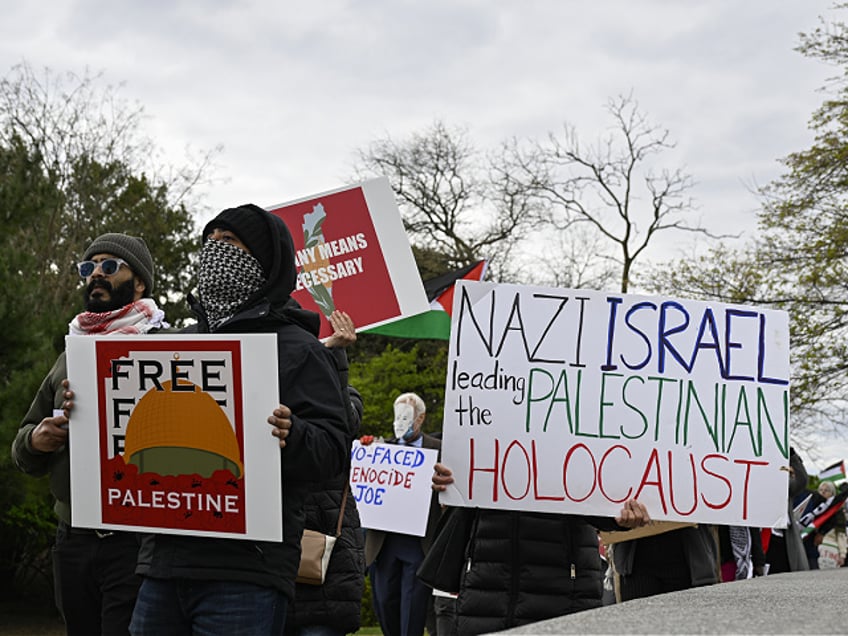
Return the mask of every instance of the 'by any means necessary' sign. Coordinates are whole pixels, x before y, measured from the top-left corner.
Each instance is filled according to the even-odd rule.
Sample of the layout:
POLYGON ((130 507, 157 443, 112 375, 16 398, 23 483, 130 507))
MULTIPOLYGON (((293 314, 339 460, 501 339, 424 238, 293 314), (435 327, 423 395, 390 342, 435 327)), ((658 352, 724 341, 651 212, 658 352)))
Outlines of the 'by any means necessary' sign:
POLYGON ((296 285, 292 295, 303 307, 318 312, 321 317, 320 338, 327 338, 334 332, 327 319, 337 307, 350 315, 359 330, 423 312, 430 309, 388 178, 382 177, 273 207, 267 209, 282 219, 290 230, 295 245, 296 285))
POLYGON ((629 497, 643 501, 654 519, 773 527, 785 525, 789 440, 789 342, 787 313, 758 308, 666 298, 460 281, 455 292, 445 401, 443 462, 453 470, 457 482, 441 498, 442 504, 614 516, 629 497))

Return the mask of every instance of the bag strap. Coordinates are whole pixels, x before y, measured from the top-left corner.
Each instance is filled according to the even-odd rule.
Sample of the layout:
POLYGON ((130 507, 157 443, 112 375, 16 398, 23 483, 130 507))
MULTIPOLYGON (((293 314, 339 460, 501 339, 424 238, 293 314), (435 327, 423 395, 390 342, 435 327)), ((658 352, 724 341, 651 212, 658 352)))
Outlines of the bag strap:
POLYGON ((343 491, 338 520, 337 523, 336 532, 335 536, 338 537, 341 535, 343 519, 348 494, 349 490, 349 475, 345 482, 345 486, 343 491))

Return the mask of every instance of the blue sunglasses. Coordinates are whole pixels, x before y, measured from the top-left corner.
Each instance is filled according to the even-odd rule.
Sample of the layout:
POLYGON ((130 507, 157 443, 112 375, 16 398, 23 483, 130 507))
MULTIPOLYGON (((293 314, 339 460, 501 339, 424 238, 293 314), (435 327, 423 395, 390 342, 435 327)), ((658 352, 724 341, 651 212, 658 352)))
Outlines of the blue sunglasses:
POLYGON ((99 262, 89 260, 77 263, 79 275, 83 278, 87 278, 92 275, 99 265, 103 274, 107 276, 113 275, 117 272, 121 265, 126 265, 129 267, 128 263, 120 258, 114 257, 105 259, 99 262))

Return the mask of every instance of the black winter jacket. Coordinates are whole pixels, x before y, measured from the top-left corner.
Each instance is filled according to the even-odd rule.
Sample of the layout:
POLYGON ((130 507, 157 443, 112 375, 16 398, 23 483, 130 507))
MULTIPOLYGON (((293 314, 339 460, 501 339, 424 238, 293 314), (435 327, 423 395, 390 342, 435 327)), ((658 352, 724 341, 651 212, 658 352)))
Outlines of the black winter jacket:
MULTIPOLYGON (((291 305, 289 294, 295 285, 294 250, 290 234, 280 218, 267 214, 269 234, 274 237, 274 263, 266 285, 244 304, 238 313, 220 326, 215 333, 276 333, 279 368, 279 401, 292 410, 292 427, 282 454, 283 543, 171 535, 148 535, 143 539, 137 572, 146 576, 165 579, 176 578, 247 582, 278 589, 293 600, 300 557, 300 542, 305 520, 304 501, 317 483, 340 476, 349 458, 349 403, 332 353, 317 338, 319 320, 317 315, 291 305)), ((193 307, 198 316, 197 332, 208 333, 203 307, 195 303, 193 307)), ((254 423, 268 429, 269 443, 276 443, 266 421, 254 423)))
POLYGON ((691 587, 714 584, 720 582, 717 548, 710 526, 703 524, 680 528, 666 533, 618 543, 614 545, 613 554, 616 570, 620 576, 625 577, 635 574, 654 574, 656 570, 662 570, 659 574, 678 573, 689 574, 691 587), (668 545, 676 545, 673 554, 679 554, 680 558, 672 558, 668 545), (636 563, 641 563, 641 568, 636 563))
POLYGON ((601 568, 597 528, 605 530, 620 529, 613 520, 557 514, 478 509, 466 551, 467 559, 457 603, 457 633, 464 635, 493 632, 600 606, 602 593, 601 568))
MULTIPOLYGON (((332 552, 324 585, 297 584, 295 602, 288 607, 286 619, 286 632, 291 633, 301 627, 318 625, 329 626, 340 632, 351 633, 359 630, 365 571, 364 540, 355 499, 349 488, 345 490, 348 477, 347 470, 342 477, 317 485, 305 502, 306 518, 305 527, 326 534, 335 534, 343 491, 347 493, 341 536, 337 540, 332 552)), ((362 413, 361 397, 355 389, 348 387, 353 409, 352 438, 358 436, 362 413)))
MULTIPOLYGON (((344 513, 342 532, 333 549, 324 585, 297 584, 295 602, 288 607, 286 619, 286 631, 291 632, 300 627, 318 625, 329 626, 343 633, 355 632, 360 626, 361 603, 364 590, 364 540, 355 500, 351 492, 347 490, 347 502, 344 513)), ((345 476, 341 479, 323 484, 306 500, 306 527, 328 534, 335 534, 345 476)))

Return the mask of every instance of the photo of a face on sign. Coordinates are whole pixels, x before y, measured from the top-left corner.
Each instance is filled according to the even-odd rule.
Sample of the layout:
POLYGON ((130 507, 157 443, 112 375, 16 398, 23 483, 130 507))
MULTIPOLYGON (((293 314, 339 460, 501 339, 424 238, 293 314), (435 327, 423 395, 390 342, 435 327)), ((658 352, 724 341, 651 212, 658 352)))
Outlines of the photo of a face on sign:
POLYGON ((405 403, 398 403, 394 405, 394 418, 393 427, 396 438, 407 440, 411 438, 414 434, 414 424, 415 418, 413 405, 405 403))

